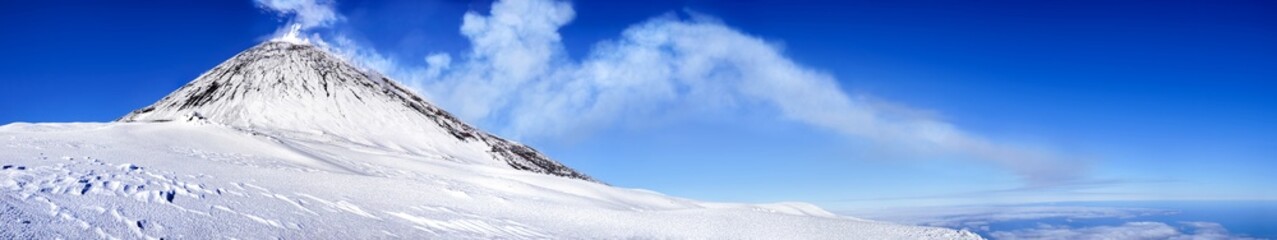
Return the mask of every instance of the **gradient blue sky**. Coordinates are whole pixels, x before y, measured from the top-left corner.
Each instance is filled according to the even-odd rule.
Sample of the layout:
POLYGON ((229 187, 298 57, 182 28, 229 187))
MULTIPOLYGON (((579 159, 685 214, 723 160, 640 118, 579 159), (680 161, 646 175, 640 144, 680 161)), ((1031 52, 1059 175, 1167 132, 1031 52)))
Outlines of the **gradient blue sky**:
MULTIPOLYGON (((835 77, 841 91, 919 110, 976 135, 997 141, 1052 149, 1089 168, 1078 182, 1033 188, 1005 168, 950 157, 883 152, 881 144, 778 118, 771 110, 740 109, 730 114, 715 112, 651 124, 607 126, 582 135, 521 138, 569 165, 618 186, 643 188, 696 199, 751 202, 806 201, 834 209, 884 205, 914 205, 1104 200, 1277 199, 1277 73, 1277 4, 1267 1, 1073 1, 1053 4, 1022 1, 574 1, 575 18, 559 30, 569 58, 581 59, 599 42, 617 38, 624 29, 664 13, 703 14, 719 19, 723 25, 781 47, 789 60, 835 77)), ((69 1, 5 1, 0 4, 0 122, 109 121, 156 100, 229 57, 268 38, 287 21, 246 1, 127 1, 110 3, 69 1)), ((432 53, 463 54, 471 45, 458 31, 467 10, 487 15, 491 2, 430 1, 336 2, 344 20, 333 27, 386 56, 406 64, 425 64, 424 57, 432 53)), ((497 123, 479 123, 485 129, 504 129, 497 123)))

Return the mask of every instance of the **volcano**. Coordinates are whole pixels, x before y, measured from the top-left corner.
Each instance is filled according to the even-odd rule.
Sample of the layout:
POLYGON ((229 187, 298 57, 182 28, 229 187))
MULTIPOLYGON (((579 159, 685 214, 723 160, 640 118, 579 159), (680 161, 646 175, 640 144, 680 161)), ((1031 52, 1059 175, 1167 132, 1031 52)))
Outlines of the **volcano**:
POLYGON ((182 120, 194 117, 260 134, 292 138, 318 139, 401 150, 422 155, 449 156, 474 163, 500 163, 516 169, 591 181, 595 180, 547 157, 534 149, 478 130, 426 101, 397 83, 379 74, 361 70, 315 46, 287 41, 270 41, 251 48, 224 62, 152 105, 132 112, 118 120, 122 122, 149 122, 182 120))

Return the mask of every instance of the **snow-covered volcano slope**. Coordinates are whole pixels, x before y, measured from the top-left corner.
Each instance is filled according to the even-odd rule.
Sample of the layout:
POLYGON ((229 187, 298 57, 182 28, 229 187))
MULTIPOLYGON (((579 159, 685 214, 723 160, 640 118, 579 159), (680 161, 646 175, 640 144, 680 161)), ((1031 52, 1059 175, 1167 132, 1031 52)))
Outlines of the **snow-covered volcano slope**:
POLYGON ((492 165, 506 165, 513 168, 587 180, 591 178, 548 158, 534 149, 475 129, 394 82, 378 74, 362 71, 315 46, 281 41, 270 41, 249 49, 224 62, 152 105, 132 112, 119 120, 124 122, 181 120, 196 117, 245 130, 283 138, 307 138, 392 149, 431 156, 448 156, 450 160, 492 165))
POLYGON ((385 79, 362 73, 315 47, 273 42, 246 51, 150 107, 139 110, 113 123, 16 123, 0 127, 0 239, 58 238, 187 239, 235 238, 260 239, 472 238, 595 239, 601 238, 910 239, 976 239, 976 234, 949 229, 909 226, 841 217, 804 203, 742 204, 698 202, 643 190, 617 188, 598 183, 527 148, 471 128, 385 79))

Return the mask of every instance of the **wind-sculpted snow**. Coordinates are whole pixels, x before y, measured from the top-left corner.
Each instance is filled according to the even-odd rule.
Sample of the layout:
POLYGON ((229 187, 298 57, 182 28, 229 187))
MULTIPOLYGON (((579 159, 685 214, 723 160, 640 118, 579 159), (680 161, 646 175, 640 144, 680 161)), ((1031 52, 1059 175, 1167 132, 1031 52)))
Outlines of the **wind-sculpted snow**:
POLYGON ((112 123, 12 124, 0 127, 0 225, 0 239, 160 239, 274 239, 364 239, 368 238, 449 239, 600 239, 632 238, 649 239, 977 239, 975 234, 950 229, 901 225, 836 216, 809 204, 787 203, 760 205, 701 202, 661 195, 650 191, 618 188, 596 183, 500 167, 484 166, 436 155, 428 155, 353 143, 281 138, 251 132, 194 118, 157 123, 112 123))
POLYGON ((548 158, 534 149, 478 130, 462 122, 391 80, 378 74, 359 70, 315 46, 277 41, 270 41, 240 53, 152 105, 132 112, 118 121, 125 122, 151 122, 179 120, 194 116, 264 134, 292 138, 315 138, 387 147, 412 152, 451 156, 459 160, 483 163, 500 163, 516 169, 594 181, 589 177, 548 158))
POLYGON ((476 130, 382 76, 358 70, 314 46, 283 42, 268 42, 241 53, 152 105, 135 111, 113 123, 17 123, 0 126, 0 239, 365 239, 372 238, 441 239, 687 239, 979 239, 974 233, 941 228, 909 226, 837 216, 806 203, 747 204, 711 203, 665 196, 651 191, 611 187, 566 167, 531 148, 476 130))

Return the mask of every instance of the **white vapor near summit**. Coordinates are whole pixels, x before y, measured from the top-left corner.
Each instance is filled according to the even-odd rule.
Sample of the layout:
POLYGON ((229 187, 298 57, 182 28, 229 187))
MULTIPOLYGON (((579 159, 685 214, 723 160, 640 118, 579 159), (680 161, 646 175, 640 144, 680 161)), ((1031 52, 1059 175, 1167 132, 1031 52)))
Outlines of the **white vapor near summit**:
POLYGON ((292 23, 303 29, 308 29, 318 27, 328 26, 333 23, 338 21, 342 18, 336 12, 333 6, 334 2, 329 0, 254 0, 259 7, 272 10, 281 17, 292 15, 292 23))
MULTIPOLYGON (((493 3, 490 14, 466 12, 460 31, 470 42, 472 48, 456 57, 442 52, 426 57, 427 66, 402 64, 337 32, 330 36, 311 35, 312 39, 362 66, 388 74, 414 88, 433 101, 456 112, 461 118, 495 128, 499 132, 520 138, 557 137, 582 134, 619 125, 634 124, 631 119, 663 119, 687 117, 679 113, 721 114, 737 111, 775 112, 782 119, 838 132, 850 138, 870 140, 878 144, 917 153, 959 156, 1008 169, 1035 187, 1065 184, 1083 177, 1084 161, 1048 151, 984 138, 946 122, 843 92, 833 75, 806 67, 786 57, 778 46, 727 26, 712 18, 693 13, 686 19, 671 13, 628 27, 618 39, 601 42, 579 61, 568 56, 558 31, 576 15, 570 3, 550 0, 506 0, 493 3)), ((326 11, 297 11, 272 4, 258 4, 284 14, 295 14, 296 21, 306 22, 310 19, 340 19, 326 11)), ((288 6, 333 7, 327 2, 301 1, 288 6)))

